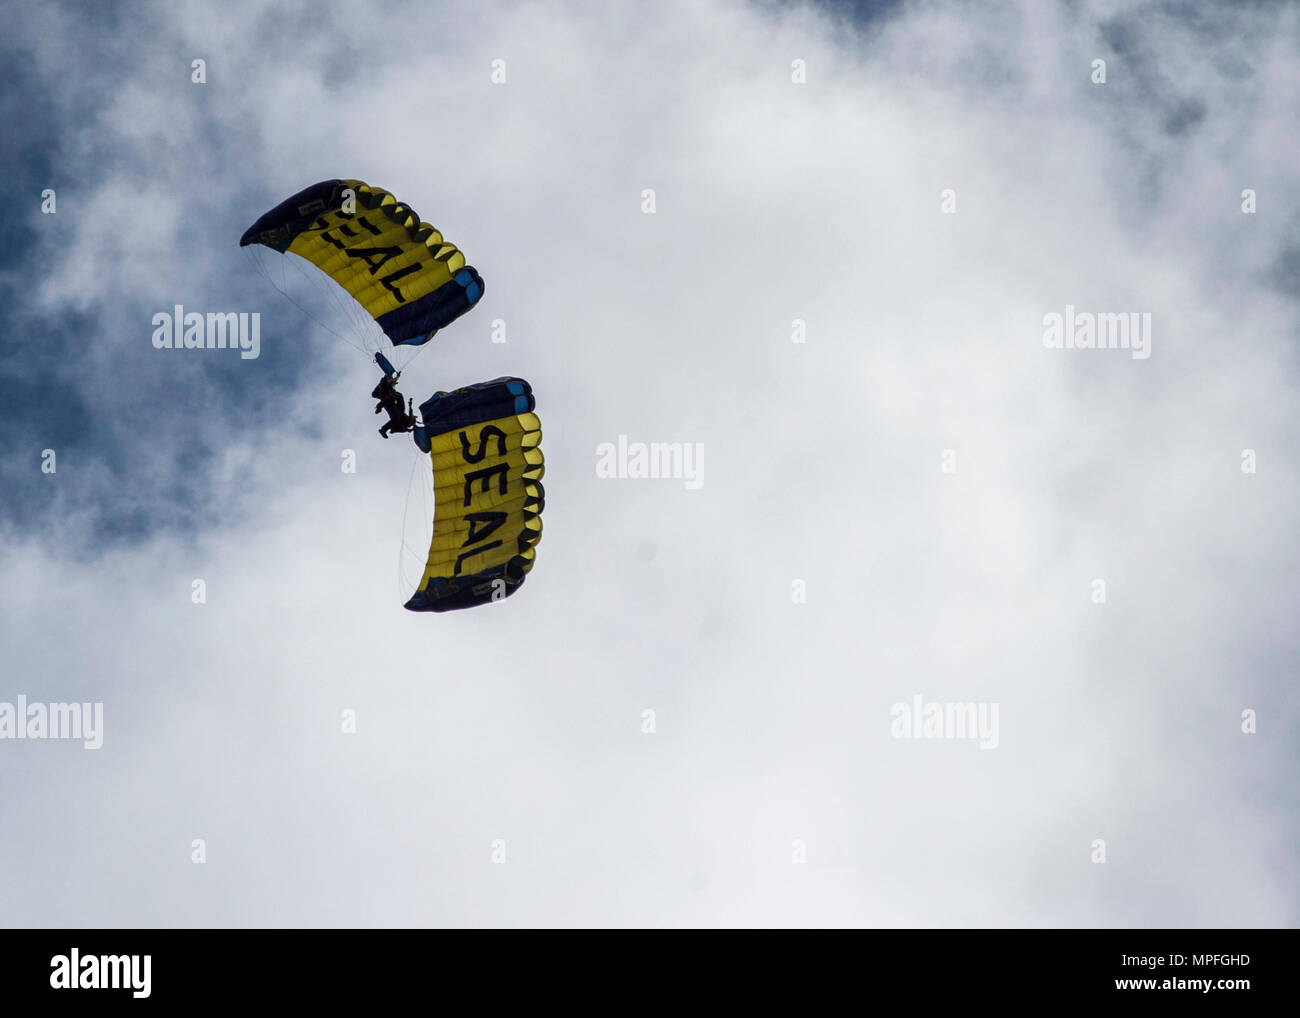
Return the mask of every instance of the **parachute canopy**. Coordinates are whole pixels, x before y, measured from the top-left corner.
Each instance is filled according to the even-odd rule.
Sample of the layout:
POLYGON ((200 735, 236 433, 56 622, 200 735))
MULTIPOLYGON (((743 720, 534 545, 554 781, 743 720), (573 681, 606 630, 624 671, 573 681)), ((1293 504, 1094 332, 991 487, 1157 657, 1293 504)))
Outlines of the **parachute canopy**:
POLYGON ((419 407, 422 420, 413 437, 432 460, 435 507, 433 536, 425 573, 415 594, 404 605, 409 610, 438 612, 480 605, 515 593, 532 567, 542 528, 544 458, 540 446, 542 434, 530 385, 520 378, 505 377, 434 395, 419 407))
POLYGON ((240 246, 259 244, 280 252, 296 254, 313 263, 346 290, 382 328, 394 345, 425 343, 442 328, 473 307, 483 294, 484 282, 473 267, 466 265, 464 254, 444 239, 440 232, 388 192, 351 179, 325 180, 302 190, 261 216, 242 236, 240 246))

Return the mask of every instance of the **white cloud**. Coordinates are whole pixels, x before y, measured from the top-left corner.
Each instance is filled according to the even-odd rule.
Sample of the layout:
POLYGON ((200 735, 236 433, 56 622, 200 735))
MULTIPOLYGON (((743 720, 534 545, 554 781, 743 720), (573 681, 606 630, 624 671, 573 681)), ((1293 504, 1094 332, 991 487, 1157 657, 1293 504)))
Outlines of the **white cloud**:
MULTIPOLYGON (((1274 797, 1286 785, 1293 715, 1294 304, 1270 278, 1296 195, 1284 105, 1246 100, 1214 47, 1153 14, 1126 58, 1104 50, 1097 16, 1009 7, 973 23, 968 10, 925 5, 859 37, 834 30, 813 12, 763 13, 738 4, 689 4, 650 24, 575 7, 478 5, 435 18, 421 5, 315 34, 305 18, 293 46, 247 8, 167 16, 162 44, 208 54, 211 85, 197 100, 186 75, 162 93, 130 72, 106 122, 83 128, 103 145, 135 153, 150 137, 140 120, 188 109, 187 136, 230 141, 186 174, 173 150, 140 185, 161 212, 149 239, 124 239, 181 292, 241 270, 236 237, 176 217, 200 196, 205 208, 258 192, 265 207, 323 177, 355 175, 394 190, 466 250, 488 287, 483 306, 439 337, 402 379, 417 396, 507 372, 534 383, 548 456, 546 533, 529 581, 509 603, 449 617, 400 610, 398 543, 410 447, 373 438, 370 372, 304 323, 303 348, 337 366, 336 381, 298 394, 289 412, 319 421, 319 438, 281 431, 217 433, 223 523, 191 545, 163 533, 141 547, 76 559, 71 535, 10 541, 2 560, 5 675, 0 694, 105 700, 106 747, 95 754, 57 744, 0 744, 14 763, 0 780, 10 830, 0 869, 19 875, 4 920, 15 925, 1294 925, 1297 887, 1284 867, 1297 818, 1274 797), (1045 351, 1041 317, 1066 305, 1153 312, 1154 356, 1045 351), (1001 744, 899 742, 889 737, 890 704, 919 694, 1001 704, 1001 744), (706 486, 594 477, 595 445, 616 439, 705 442, 706 486), (1184 135, 1162 136, 1157 101, 1123 85, 1140 72, 1204 103, 1205 119, 1184 135), (1242 187, 1262 187, 1261 214, 1238 212, 1242 187), (1105 55, 1112 85, 1088 84, 1088 61, 1105 55), (355 477, 339 472, 339 450, 356 447, 362 463, 355 477), (1260 711, 1260 734, 1238 734, 1240 711, 1260 711), (209 864, 188 861, 191 838, 208 838, 209 864), (355 736, 338 734, 339 710, 359 711, 355 736), (190 580, 208 580, 209 604, 189 604, 190 580), (509 85, 493 86, 489 61, 508 60, 509 85), (790 60, 806 59, 809 83, 790 85, 790 60), (490 321, 506 318, 510 342, 489 343, 490 321), (790 604, 790 581, 809 582, 809 604, 790 604), (1260 473, 1243 475, 1243 448, 1260 450, 1260 473), (1093 838, 1106 838, 1110 862, 1088 862, 1093 838), (808 842, 809 864, 791 865, 791 840, 808 842), (657 711, 658 735, 640 734, 641 710, 657 711), (1108 582, 1108 605, 1089 603, 1091 581, 1108 582), (806 345, 789 343, 791 320, 806 319, 806 345), (641 214, 642 188, 655 188, 659 211, 641 214), (953 188, 956 216, 940 214, 940 191, 953 188), (940 474, 940 453, 954 449, 959 471, 940 474), (491 843, 504 838, 506 866, 493 866, 491 843)), ((123 260, 90 215, 52 279, 97 278, 123 260)), ((1295 87, 1283 34, 1254 26, 1256 95, 1295 87)), ((131 185, 110 168, 85 208, 100 210, 131 185)), ((123 268, 115 284, 136 293, 148 284, 123 268)))

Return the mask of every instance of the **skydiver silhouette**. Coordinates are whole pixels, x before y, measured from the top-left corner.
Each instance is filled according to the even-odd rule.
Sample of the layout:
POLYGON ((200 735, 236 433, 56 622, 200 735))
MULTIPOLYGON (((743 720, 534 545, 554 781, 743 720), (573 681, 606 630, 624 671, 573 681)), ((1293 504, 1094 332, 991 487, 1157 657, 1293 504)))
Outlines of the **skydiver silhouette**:
POLYGON ((378 401, 374 411, 377 414, 384 410, 389 414, 389 420, 379 430, 381 437, 387 439, 391 433, 402 433, 411 432, 417 423, 411 408, 411 400, 406 400, 404 405, 402 394, 396 390, 396 383, 400 376, 400 372, 390 376, 385 374, 370 395, 378 401))

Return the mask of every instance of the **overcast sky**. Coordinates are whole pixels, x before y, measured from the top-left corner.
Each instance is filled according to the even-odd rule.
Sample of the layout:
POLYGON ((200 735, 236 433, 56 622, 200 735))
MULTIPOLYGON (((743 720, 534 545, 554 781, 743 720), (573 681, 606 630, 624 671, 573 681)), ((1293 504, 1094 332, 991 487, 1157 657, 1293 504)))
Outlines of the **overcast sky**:
POLYGON ((8 243, 0 248, 0 701, 103 703, 103 743, 0 739, 0 924, 7 926, 1295 926, 1297 922, 1297 567, 1300 9, 1286 4, 777 4, 694 0, 649 6, 572 3, 255 4, 29 5, 9 14, 0 53, 8 243), (508 602, 440 616, 403 611, 402 533, 429 527, 419 488, 428 468, 405 437, 381 441, 368 395, 379 373, 342 340, 261 278, 237 240, 258 215, 305 185, 350 176, 390 190, 462 248, 486 280, 486 297, 409 362, 401 387, 414 398, 509 373, 531 381, 546 438, 546 530, 529 581, 508 602), (154 349, 152 315, 184 308, 261 313, 261 355, 154 349), (701 444, 703 481, 598 477, 597 447, 618 440, 701 444), (1149 315, 1149 354, 1045 347, 1045 320, 1079 312, 1149 315), (997 738, 899 738, 897 704, 996 704, 997 738))

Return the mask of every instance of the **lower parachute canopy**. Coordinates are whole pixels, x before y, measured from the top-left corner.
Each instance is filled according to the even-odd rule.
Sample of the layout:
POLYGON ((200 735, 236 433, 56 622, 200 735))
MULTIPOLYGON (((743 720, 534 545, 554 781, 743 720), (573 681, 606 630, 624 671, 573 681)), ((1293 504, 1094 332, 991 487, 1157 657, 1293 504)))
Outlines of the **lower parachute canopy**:
POLYGON ((520 378, 505 377, 434 395, 419 407, 422 421, 413 434, 418 446, 431 455, 435 503, 433 538, 425 572, 416 593, 405 603, 407 610, 439 612, 475 606, 507 597, 517 590, 532 567, 542 528, 544 458, 540 446, 542 434, 530 385, 520 378))

